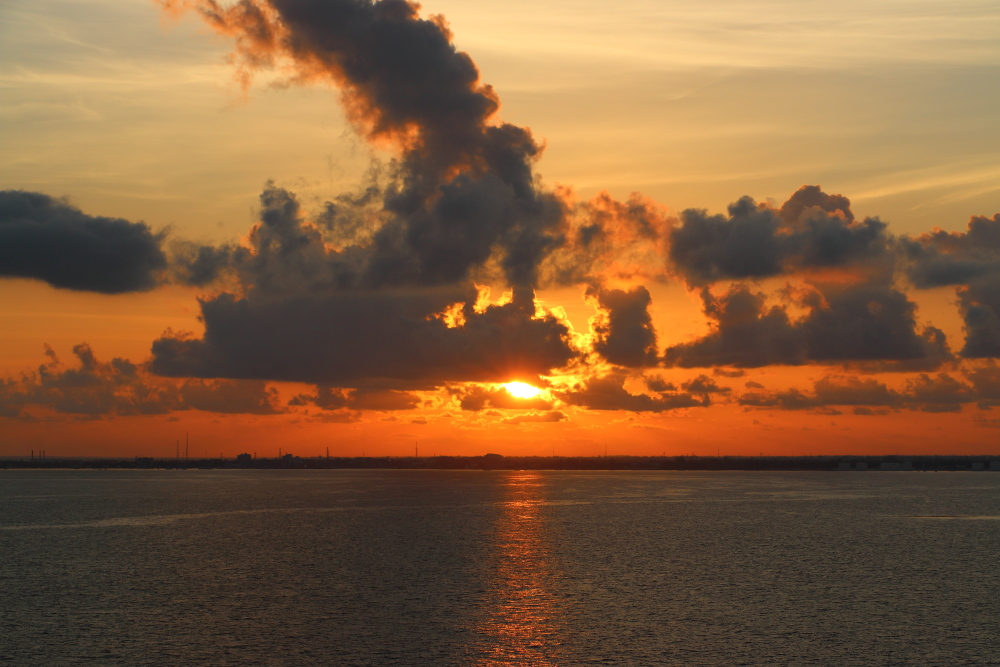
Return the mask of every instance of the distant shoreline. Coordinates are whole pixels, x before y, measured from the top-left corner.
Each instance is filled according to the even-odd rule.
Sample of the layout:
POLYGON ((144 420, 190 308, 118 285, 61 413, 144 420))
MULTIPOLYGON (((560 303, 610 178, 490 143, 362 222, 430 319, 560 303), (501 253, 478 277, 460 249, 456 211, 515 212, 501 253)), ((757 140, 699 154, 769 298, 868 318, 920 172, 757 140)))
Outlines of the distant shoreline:
POLYGON ((237 457, 188 459, 143 457, 127 458, 69 457, 0 457, 0 470, 21 469, 425 469, 448 470, 593 470, 758 471, 838 471, 851 472, 874 471, 1000 471, 1000 455, 988 455, 794 456, 595 456, 591 457, 553 456, 504 456, 493 454, 478 456, 384 457, 297 457, 289 454, 279 458, 253 458, 247 453, 237 457))

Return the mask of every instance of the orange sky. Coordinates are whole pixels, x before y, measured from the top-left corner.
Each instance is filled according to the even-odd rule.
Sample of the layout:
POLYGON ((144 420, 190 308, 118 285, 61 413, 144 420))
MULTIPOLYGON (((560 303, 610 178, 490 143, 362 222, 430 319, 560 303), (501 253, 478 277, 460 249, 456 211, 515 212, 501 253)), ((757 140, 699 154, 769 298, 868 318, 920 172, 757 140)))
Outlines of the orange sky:
POLYGON ((241 4, 111 1, 88 9, 49 1, 0 7, 6 88, 0 230, 0 454, 171 456, 190 432, 192 455, 362 455, 460 454, 791 454, 1000 453, 1000 214, 1000 128, 993 109, 1000 16, 977 5, 942 14, 918 3, 903 16, 876 2, 862 27, 835 6, 733 4, 626 3, 609 24, 596 6, 533 9, 447 2, 418 9, 401 2, 258 0, 241 4), (503 387, 518 379, 542 389, 536 398, 518 399, 503 387))

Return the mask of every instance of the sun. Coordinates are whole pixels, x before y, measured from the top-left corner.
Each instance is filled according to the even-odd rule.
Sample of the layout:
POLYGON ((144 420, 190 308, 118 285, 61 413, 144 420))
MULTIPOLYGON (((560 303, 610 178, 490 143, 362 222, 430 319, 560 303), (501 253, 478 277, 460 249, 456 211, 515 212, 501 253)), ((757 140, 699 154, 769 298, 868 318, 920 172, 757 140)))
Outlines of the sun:
POLYGON ((516 381, 514 382, 506 383, 504 386, 509 394, 517 398, 524 399, 533 398, 539 394, 541 390, 526 383, 516 381))

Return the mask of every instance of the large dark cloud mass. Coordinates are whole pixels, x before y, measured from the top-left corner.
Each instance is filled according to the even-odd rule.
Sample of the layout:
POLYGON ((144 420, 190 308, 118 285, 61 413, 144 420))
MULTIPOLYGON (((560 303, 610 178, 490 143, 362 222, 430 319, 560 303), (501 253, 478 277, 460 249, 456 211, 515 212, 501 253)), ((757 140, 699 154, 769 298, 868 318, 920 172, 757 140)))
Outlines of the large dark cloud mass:
POLYGON ((338 84, 349 117, 366 138, 393 142, 402 152, 392 180, 382 191, 380 205, 385 216, 367 252, 364 281, 374 285, 457 283, 493 256, 511 284, 529 286, 537 281, 537 268, 545 254, 560 244, 564 209, 559 199, 536 186, 532 165, 542 151, 527 129, 491 121, 500 104, 493 88, 480 83, 478 70, 469 56, 456 50, 443 19, 420 19, 416 5, 400 0, 243 0, 225 8, 212 0, 191 2, 166 2, 167 7, 192 6, 216 29, 235 38, 237 55, 247 75, 282 58, 292 60, 297 80, 328 79, 338 84))
POLYGON ((665 354, 666 364, 688 367, 724 365, 754 367, 776 364, 833 363, 866 363, 871 370, 932 370, 952 357, 941 329, 918 324, 916 304, 896 286, 897 243, 879 219, 856 220, 846 197, 825 194, 816 186, 803 186, 782 205, 758 204, 746 197, 730 206, 728 216, 709 216, 701 211, 684 211, 680 224, 671 231, 670 257, 675 270, 689 285, 701 285, 704 310, 714 329, 701 339, 670 347, 665 354), (785 290, 782 303, 767 305, 766 295, 741 282, 717 296, 708 286, 719 281, 758 279, 778 276, 797 277, 807 285, 801 290, 785 290), (805 313, 797 317, 790 314, 789 305, 805 313))
POLYGON ((539 187, 531 166, 542 151, 528 130, 492 120, 500 104, 491 87, 481 84, 473 60, 455 49, 442 19, 420 19, 416 6, 399 0, 245 0, 227 7, 208 1, 164 4, 192 6, 216 29, 233 37, 245 76, 284 58, 292 63, 296 80, 327 79, 339 85, 348 116, 367 139, 392 142, 401 155, 387 173, 375 175, 359 195, 336 197, 321 214, 307 220, 293 194, 270 184, 261 196, 261 219, 244 247, 177 246, 177 275, 189 283, 204 285, 218 279, 228 290, 200 302, 206 335, 199 339, 170 334, 154 342, 152 369, 162 375, 292 380, 352 388, 374 379, 395 380, 399 388, 459 381, 505 381, 547 373, 570 362, 578 354, 568 344, 568 328, 553 316, 536 313, 534 293, 542 260, 562 243, 566 209, 560 198, 539 187), (510 302, 478 307, 473 278, 501 279, 514 290, 510 302))
POLYGON ((10 190, 0 192, 0 276, 39 279, 59 288, 112 294, 148 290, 157 285, 160 274, 167 266, 166 258, 160 247, 162 236, 154 233, 143 223, 134 223, 122 219, 91 216, 68 204, 41 193, 10 190))

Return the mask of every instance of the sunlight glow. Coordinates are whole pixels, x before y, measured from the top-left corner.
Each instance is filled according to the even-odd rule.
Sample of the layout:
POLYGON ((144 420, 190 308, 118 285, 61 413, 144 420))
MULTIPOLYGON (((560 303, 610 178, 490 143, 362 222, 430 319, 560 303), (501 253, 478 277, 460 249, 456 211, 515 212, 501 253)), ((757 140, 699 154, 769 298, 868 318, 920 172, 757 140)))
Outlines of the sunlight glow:
POLYGON ((541 390, 528 384, 521 382, 511 382, 504 385, 509 394, 517 398, 526 399, 533 398, 539 394, 541 390))

